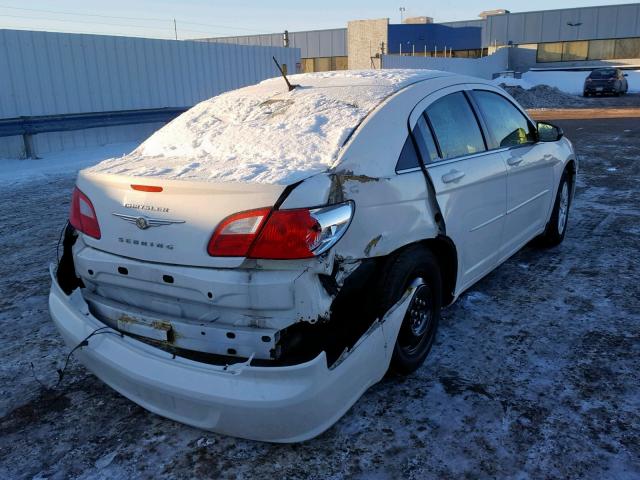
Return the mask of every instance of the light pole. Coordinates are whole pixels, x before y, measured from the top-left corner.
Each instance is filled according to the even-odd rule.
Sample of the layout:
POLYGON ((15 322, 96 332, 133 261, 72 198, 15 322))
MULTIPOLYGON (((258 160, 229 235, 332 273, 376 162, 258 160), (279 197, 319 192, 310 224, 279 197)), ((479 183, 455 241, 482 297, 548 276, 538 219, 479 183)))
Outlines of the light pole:
POLYGON ((403 23, 403 15, 406 9, 404 8, 406 7, 399 7, 400 14, 400 18, 401 22, 399 23, 403 23))

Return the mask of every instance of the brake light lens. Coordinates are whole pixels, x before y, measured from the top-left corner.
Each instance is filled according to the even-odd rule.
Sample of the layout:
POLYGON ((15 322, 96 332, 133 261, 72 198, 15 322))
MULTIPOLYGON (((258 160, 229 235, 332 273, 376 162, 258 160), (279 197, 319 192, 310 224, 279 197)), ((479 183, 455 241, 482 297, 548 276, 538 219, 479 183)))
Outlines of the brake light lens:
POLYGON ((75 186, 72 197, 71 208, 69 220, 72 226, 81 232, 96 239, 101 239, 101 233, 96 213, 92 204, 88 197, 75 186))
POLYGON ((158 193, 163 191, 163 187, 159 186, 145 185, 132 184, 130 185, 133 190, 152 193, 158 193))
POLYGON ((234 214, 224 219, 217 227, 209 242, 208 249, 209 256, 229 256, 233 257, 242 256, 246 256, 260 228, 271 211, 270 207, 260 209, 242 212, 234 214))
POLYGON ((345 233, 350 223, 354 210, 352 201, 346 203, 313 209, 299 209, 281 210, 259 209, 232 215, 221 222, 214 233, 209 243, 208 252, 211 256, 244 256, 256 259, 303 259, 321 255, 334 245, 345 233))
POLYGON ((250 258, 263 259, 297 259, 314 257, 313 249, 316 245, 321 232, 321 228, 318 222, 311 214, 310 210, 304 209, 274 211, 257 238, 248 255, 250 258))

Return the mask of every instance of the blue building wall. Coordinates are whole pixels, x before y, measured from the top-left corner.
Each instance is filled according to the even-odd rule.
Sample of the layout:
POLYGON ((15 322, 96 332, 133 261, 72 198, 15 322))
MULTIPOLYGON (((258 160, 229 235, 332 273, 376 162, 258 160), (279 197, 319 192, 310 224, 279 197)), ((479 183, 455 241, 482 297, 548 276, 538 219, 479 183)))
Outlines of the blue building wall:
POLYGON ((439 52, 446 48, 456 50, 481 49, 482 45, 482 21, 479 26, 464 24, 459 26, 442 24, 390 24, 388 28, 388 43, 387 52, 391 54, 400 53, 400 47, 402 43, 402 53, 411 52, 415 45, 415 52, 423 52, 426 46, 427 51, 433 51, 435 47, 439 52))

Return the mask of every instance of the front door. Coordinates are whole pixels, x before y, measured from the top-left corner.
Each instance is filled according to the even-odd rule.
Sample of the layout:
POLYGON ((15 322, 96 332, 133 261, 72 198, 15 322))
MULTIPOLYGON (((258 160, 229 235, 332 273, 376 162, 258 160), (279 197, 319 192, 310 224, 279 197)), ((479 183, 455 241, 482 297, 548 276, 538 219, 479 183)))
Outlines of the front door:
POLYGON ((514 104, 497 92, 477 89, 472 91, 472 96, 484 121, 492 147, 503 150, 507 171, 507 205, 501 259, 507 258, 544 229, 545 224, 553 196, 551 189, 553 184, 553 167, 557 159, 550 154, 544 144, 536 143, 537 138, 534 125, 514 104))

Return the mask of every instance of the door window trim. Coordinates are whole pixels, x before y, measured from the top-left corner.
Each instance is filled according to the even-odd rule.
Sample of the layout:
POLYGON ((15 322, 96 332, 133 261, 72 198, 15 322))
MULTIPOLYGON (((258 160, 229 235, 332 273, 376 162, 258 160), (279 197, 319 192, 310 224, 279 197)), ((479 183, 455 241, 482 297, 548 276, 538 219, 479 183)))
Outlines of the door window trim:
MULTIPOLYGON (((486 151, 445 159, 442 158, 439 144, 437 138, 433 132, 433 128, 428 117, 425 113, 427 108, 438 100, 450 94, 458 92, 462 92, 467 96, 472 90, 482 90, 497 94, 502 97, 510 103, 523 115, 530 125, 536 125, 523 109, 501 93, 499 89, 490 85, 472 83, 459 83, 443 87, 430 93, 417 102, 409 115, 408 122, 408 134, 413 136, 412 122, 416 128, 418 118, 423 115, 431 133, 438 152, 439 159, 423 164, 427 170, 436 167, 490 154, 507 151, 513 148, 519 148, 523 146, 529 146, 540 142, 521 144, 523 145, 508 147, 500 147, 489 150, 486 141, 486 136, 490 133, 483 130, 483 125, 478 124, 483 135, 486 151), (417 108, 424 104, 421 111, 417 108)), ((421 166, 400 170, 396 170, 396 174, 402 174, 423 171, 421 166)), ((478 113, 475 110, 475 105, 471 104, 472 109, 477 120, 478 113)), ((421 152, 417 150, 417 154, 421 156, 421 152)))

